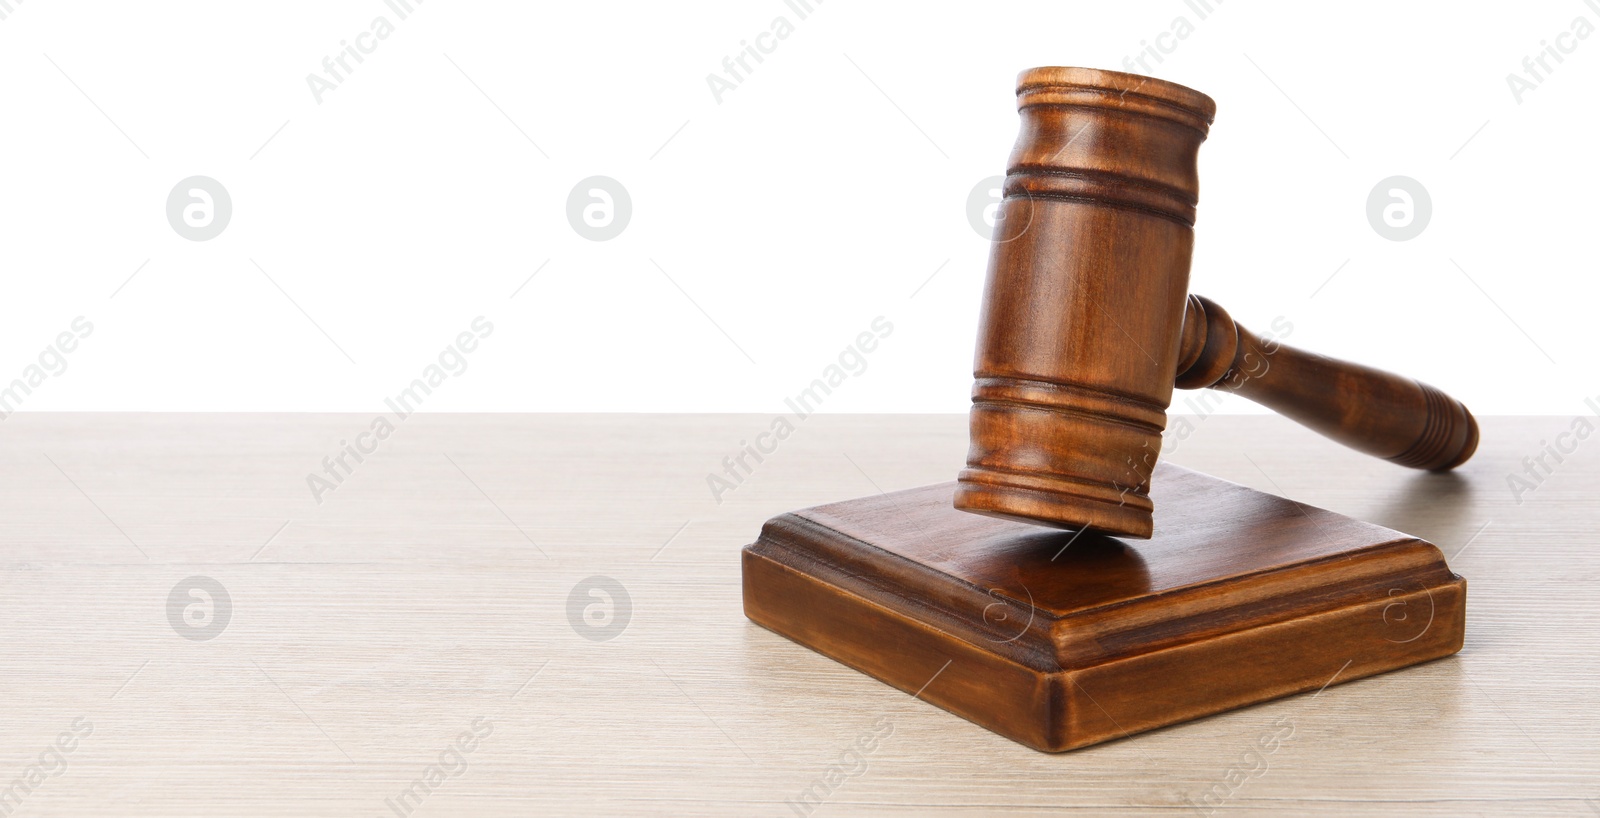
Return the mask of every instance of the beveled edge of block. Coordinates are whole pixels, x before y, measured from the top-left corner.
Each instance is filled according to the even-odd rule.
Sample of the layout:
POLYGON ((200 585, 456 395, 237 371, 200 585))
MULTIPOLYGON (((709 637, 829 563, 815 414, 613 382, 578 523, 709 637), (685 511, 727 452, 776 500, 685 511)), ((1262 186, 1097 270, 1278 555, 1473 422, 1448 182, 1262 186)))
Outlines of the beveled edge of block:
POLYGON ((823 577, 838 586, 935 623, 944 630, 978 646, 994 645, 997 653, 1040 670, 1074 670, 1142 652, 1168 648, 1194 640, 1387 597, 1391 591, 1435 586, 1455 578, 1436 545, 1373 525, 1370 532, 1393 534, 1391 538, 1359 543, 1341 552, 1242 577, 1226 577, 1060 615, 1034 605, 1013 589, 987 588, 836 530, 805 515, 811 509, 800 509, 770 519, 750 549, 823 577))
POLYGON ((1046 668, 1025 660, 1037 654, 972 643, 941 627, 937 615, 923 618, 835 584, 844 575, 819 562, 795 564, 781 560, 792 554, 755 543, 741 553, 745 613, 752 622, 902 691, 1035 750, 1054 753, 1074 750, 1261 702, 1336 685, 1452 655, 1464 642, 1466 580, 1454 574, 1444 585, 1416 590, 1403 597, 1368 601, 1124 657, 1079 669, 1046 668), (1429 602, 1428 624, 1410 639, 1389 638, 1374 623, 1388 624, 1389 608, 1425 599, 1429 602), (1363 634, 1366 644, 1340 665, 1341 653, 1325 654, 1322 645, 1353 633, 1363 634), (1256 666, 1258 673, 1221 672, 1256 666))
POLYGON ((773 517, 741 555, 746 615, 751 621, 848 666, 1036 750, 1060 753, 1268 700, 1342 683, 1454 654, 1464 645, 1466 581, 1449 570, 1437 546, 1405 535, 1279 569, 1192 585, 1170 593, 1088 608, 1063 617, 1021 609, 1015 601, 809 519, 802 510, 773 517), (1290 587, 1298 608, 1274 603, 1290 587), (1238 586, 1220 594, 1204 594, 1218 583, 1238 586), (1341 650, 1351 655, 1336 667, 1341 650))
POLYGON ((745 547, 745 554, 760 556, 803 573, 886 608, 913 616, 963 640, 1039 672, 1061 670, 1050 628, 1056 617, 1028 608, 993 592, 837 531, 792 511, 767 521, 757 541, 745 547))

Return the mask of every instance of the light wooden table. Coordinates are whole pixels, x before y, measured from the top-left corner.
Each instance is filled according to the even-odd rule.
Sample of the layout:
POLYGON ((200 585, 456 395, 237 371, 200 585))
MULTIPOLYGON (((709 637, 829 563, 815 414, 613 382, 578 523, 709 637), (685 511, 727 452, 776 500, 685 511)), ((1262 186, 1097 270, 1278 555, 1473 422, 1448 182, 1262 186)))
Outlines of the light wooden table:
MULTIPOLYGON (((20 815, 396 815, 387 805, 444 760, 415 815, 805 815, 787 804, 842 762, 847 773, 813 814, 1173 814, 1222 784, 1226 811, 1248 814, 1600 815, 1600 607, 1594 600, 1600 573, 1600 435, 1586 441, 1519 503, 1506 477, 1571 426, 1572 418, 1486 419, 1481 452, 1456 477, 1419 474, 1345 451, 1274 417, 1209 417, 1169 459, 1265 490, 1400 529, 1436 542, 1470 583, 1467 648, 1450 659, 1062 755, 1042 755, 982 730, 750 624, 741 613, 738 554, 766 518, 793 508, 951 479, 964 458, 966 420, 960 416, 813 416, 718 504, 706 479, 771 421, 759 416, 414 415, 318 504, 305 479, 371 422, 359 415, 17 415, 0 425, 5 460, 0 569, 1 805, 20 815), (169 619, 169 593, 191 575, 215 579, 230 600, 211 599, 209 627, 169 619), (596 623, 569 614, 569 593, 591 575, 613 579, 629 598, 591 609, 596 623), (1288 724, 1293 734, 1260 760, 1246 752, 1288 724), (477 726, 471 752, 449 749, 477 726), (875 735, 872 752, 845 753, 875 735)), ((182 595, 175 613, 204 619, 204 600, 182 595)))

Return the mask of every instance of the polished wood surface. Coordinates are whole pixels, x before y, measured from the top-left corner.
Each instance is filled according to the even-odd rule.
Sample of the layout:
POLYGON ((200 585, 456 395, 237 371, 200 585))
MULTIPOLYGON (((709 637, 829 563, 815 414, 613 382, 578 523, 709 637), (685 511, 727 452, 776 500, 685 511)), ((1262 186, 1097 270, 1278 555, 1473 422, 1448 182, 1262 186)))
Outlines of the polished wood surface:
POLYGON ((1217 110, 1214 101, 1197 91, 1149 77, 1089 69, 1052 67, 1023 70, 1016 91, 1021 127, 1010 159, 992 246, 976 347, 968 466, 959 473, 954 504, 967 511, 1069 529, 1089 528, 1142 539, 1152 535, 1149 479, 1159 458, 1172 389, 1215 386, 1266 405, 1344 444, 1403 466, 1433 470, 1454 468, 1472 456, 1478 429, 1468 409, 1436 388, 1377 369, 1302 352, 1238 328, 1221 306, 1187 292, 1198 194, 1197 156, 1217 110))
POLYGON ((954 499, 957 507, 972 512, 1074 528, 1088 526, 1110 533, 1149 537, 1152 526, 1148 482, 1159 448, 1178 363, 1179 336, 1186 303, 1198 189, 1197 156, 1216 108, 1210 98, 1176 84, 1135 75, 1076 68, 1039 68, 1021 72, 1016 92, 1021 127, 1010 160, 994 231, 976 347, 969 455, 954 499))
POLYGON ((1465 406, 1432 386, 1378 369, 1305 352, 1240 327, 1222 307, 1201 296, 1191 295, 1185 312, 1177 386, 1188 389, 1209 387, 1240 394, 1349 447, 1402 465, 1431 471, 1457 468, 1474 454, 1480 438, 1475 419, 1465 406))
POLYGON ((1466 583, 1449 570, 1438 547, 1414 537, 1163 463, 1150 481, 1163 516, 1155 537, 1143 542, 965 514, 952 507, 953 482, 794 511, 771 519, 743 556, 745 611, 753 622, 1030 747, 1053 752, 1075 749, 1239 707, 1394 670, 1457 652, 1463 643, 1466 583))
MULTIPOLYGON (((1600 577, 1600 444, 1594 434, 1557 460, 1542 449, 1573 429, 1575 417, 1481 418, 1482 444, 1471 462, 1443 476, 1392 467, 1271 416, 1182 418, 1194 430, 1162 459, 1433 541, 1470 584, 1466 647, 1454 657, 1058 755, 1039 754, 753 625, 742 614, 739 551, 766 520, 785 511, 947 481, 967 448, 966 416, 812 416, 719 505, 704 478, 770 416, 412 416, 319 506, 309 497, 305 475, 372 421, 369 415, 51 415, 20 412, 1 422, 0 604, 5 786, 82 717, 92 724, 59 776, 48 776, 14 814, 92 816, 377 815, 483 715, 494 729, 414 815, 796 815, 788 805, 843 761, 847 774, 813 815, 1169 815, 1232 778, 1220 815, 1583 816, 1600 793, 1600 662, 1592 639, 1600 624, 1592 588, 1600 577), (168 591, 189 575, 213 576, 232 594, 232 621, 215 640, 181 639, 166 619, 168 591), (631 621, 617 638, 599 643, 577 635, 565 611, 572 588, 593 574, 616 578, 632 597, 631 621), (1506 482, 1539 456, 1554 469, 1519 492, 1506 482)), ((1600 422, 1577 400, 1573 413, 1600 422)))

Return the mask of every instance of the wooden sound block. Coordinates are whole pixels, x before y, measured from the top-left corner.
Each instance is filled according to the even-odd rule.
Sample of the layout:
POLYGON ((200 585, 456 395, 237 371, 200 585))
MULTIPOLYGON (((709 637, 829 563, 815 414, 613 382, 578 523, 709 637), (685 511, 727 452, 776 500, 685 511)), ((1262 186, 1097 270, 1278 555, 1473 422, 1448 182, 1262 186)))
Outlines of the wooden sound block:
POLYGON ((1043 751, 1064 751, 1453 654, 1463 645, 1466 582, 1450 571, 1438 547, 1413 537, 1161 462, 1151 480, 1158 528, 1148 541, 1127 541, 1091 532, 1063 531, 958 511, 952 507, 953 482, 794 511, 774 518, 742 555, 745 614, 757 624, 1011 739, 1043 751))

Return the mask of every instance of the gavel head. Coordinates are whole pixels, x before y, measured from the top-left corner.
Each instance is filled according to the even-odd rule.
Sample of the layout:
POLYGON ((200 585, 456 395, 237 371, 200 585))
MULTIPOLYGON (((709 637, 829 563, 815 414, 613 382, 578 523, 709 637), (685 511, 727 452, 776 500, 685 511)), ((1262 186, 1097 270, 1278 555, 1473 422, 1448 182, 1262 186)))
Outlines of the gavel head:
POLYGON ((993 239, 976 352, 969 455, 954 497, 957 509, 1060 527, 1147 538, 1153 533, 1149 479, 1157 458, 1178 363, 1198 195, 1196 157, 1216 110, 1210 97, 1179 85, 1136 75, 1079 68, 1045 67, 1021 72, 1017 90, 1021 129, 1009 163, 993 239))

